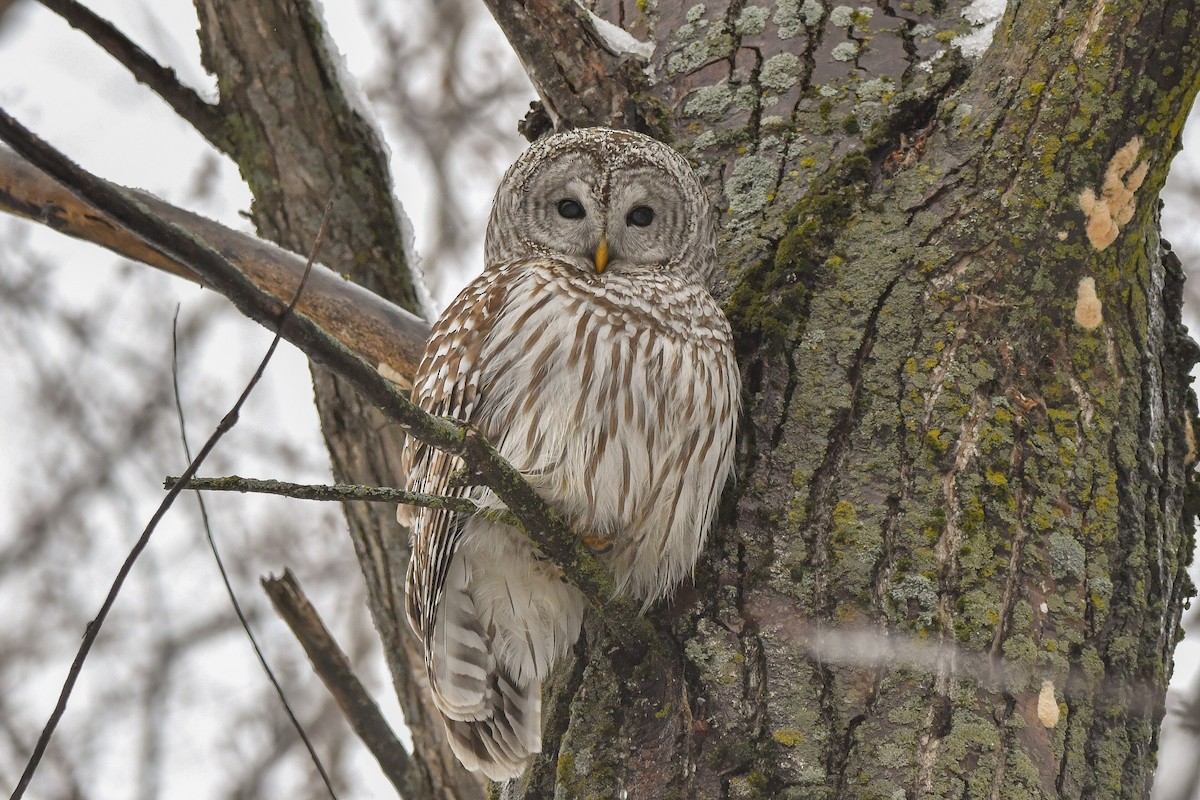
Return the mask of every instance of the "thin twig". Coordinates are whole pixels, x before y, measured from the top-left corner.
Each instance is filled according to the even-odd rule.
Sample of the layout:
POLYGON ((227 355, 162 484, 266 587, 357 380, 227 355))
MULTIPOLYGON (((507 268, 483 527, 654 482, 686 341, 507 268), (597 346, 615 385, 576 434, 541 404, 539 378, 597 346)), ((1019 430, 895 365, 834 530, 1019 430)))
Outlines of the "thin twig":
MULTIPOLYGON (((10 800, 22 798, 65 711, 67 703, 87 657, 132 567, 148 544, 151 536, 159 523, 187 483, 195 474, 221 438, 236 424, 242 407, 261 378, 281 339, 278 330, 254 373, 239 397, 180 477, 180 482, 167 493, 118 571, 96 617, 87 625, 80 646, 68 672, 56 704, 39 737, 10 800)), ((280 331, 293 311, 307 278, 307 271, 302 278, 291 301, 278 318, 277 324, 280 331)), ((8 117, 0 111, 0 118, 8 117)))
MULTIPOLYGON (((467 498, 441 496, 386 487, 378 487, 350 484, 317 485, 294 483, 269 479, 254 479, 234 475, 221 477, 200 477, 191 479, 186 488, 201 491, 217 491, 270 494, 304 500, 345 502, 354 501, 396 503, 483 517, 493 522, 510 526, 525 531, 521 521, 507 509, 480 507, 467 498)), ((172 488, 180 478, 168 475, 164 480, 164 488, 172 488)))
MULTIPOLYGON (((267 678, 272 685, 286 714, 308 753, 331 798, 338 800, 330 777, 303 726, 297 717, 286 696, 284 690, 266 659, 238 600, 214 537, 203 496, 200 491, 195 491, 205 535, 228 597, 235 613, 267 678)), ((186 458, 191 462, 191 452, 188 440, 178 378, 177 308, 172 327, 172 385, 182 444, 186 458)), ((305 269, 310 271, 327 230, 331 203, 326 208, 305 269)))
POLYGON ((181 82, 173 69, 162 65, 110 22, 74 0, 38 0, 42 5, 60 16, 73 27, 80 30, 128 70, 137 81, 145 85, 161 97, 174 111, 191 124, 215 147, 226 153, 229 149, 221 116, 216 106, 207 102, 195 91, 181 82))
POLYGON ((375 757, 382 770, 403 799, 432 798, 437 796, 428 776, 411 757, 398 740, 374 701, 353 672, 349 660, 326 627, 290 570, 285 570, 283 576, 263 578, 261 583, 276 610, 288 625, 305 650, 315 671, 329 690, 358 736, 375 757))

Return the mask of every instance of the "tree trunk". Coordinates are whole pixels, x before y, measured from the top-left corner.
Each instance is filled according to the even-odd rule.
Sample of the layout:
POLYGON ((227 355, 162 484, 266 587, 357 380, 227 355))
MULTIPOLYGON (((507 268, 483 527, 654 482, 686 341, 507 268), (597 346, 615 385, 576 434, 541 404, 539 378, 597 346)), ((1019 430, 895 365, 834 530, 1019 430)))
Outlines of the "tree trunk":
MULTIPOLYGON (((720 202, 725 277, 717 288, 736 332, 747 397, 738 469, 695 583, 650 616, 661 638, 640 657, 613 647, 595 620, 546 690, 544 753, 505 797, 562 797, 1140 797, 1147 793, 1191 551, 1195 405, 1186 387, 1196 351, 1180 324, 1181 268, 1157 234, 1157 196, 1200 79, 1200 10, 1192 0, 1012 2, 980 59, 965 62, 947 40, 969 30, 961 2, 904 2, 855 7, 789 0, 758 6, 743 2, 596 2, 594 13, 654 46, 647 64, 569 0, 490 1, 558 125, 609 124, 651 131, 690 156, 720 202)), ((304 251, 328 193, 337 197, 339 222, 323 260, 410 308, 416 301, 378 142, 343 96, 307 1, 245 4, 199 0, 206 62, 217 75, 236 157, 255 194, 254 219, 263 235, 304 251)), ((346 508, 377 623, 428 780, 446 797, 479 797, 482 784, 456 767, 417 681, 420 659, 400 613, 406 545, 386 510, 346 508)), ((397 438, 333 376, 316 374, 317 396, 338 479, 395 484, 397 438)))
MULTIPOLYGON (((603 5, 598 12, 655 45, 647 85, 628 87, 637 113, 616 102, 623 121, 641 123, 692 156, 722 199, 726 307, 737 334, 748 399, 738 480, 691 591, 656 618, 673 646, 640 664, 610 656, 594 626, 550 696, 546 753, 513 797, 637 796, 766 797, 1138 797, 1147 792, 1181 604, 1192 590, 1183 571, 1192 550, 1191 516, 1183 511, 1194 451, 1187 373, 1196 355, 1179 322, 1182 272, 1156 233, 1157 195, 1197 86, 1199 10, 1190 2, 1135 4, 1121 11, 1103 3, 1011 4, 983 58, 964 64, 940 32, 962 29, 961 4, 882 4, 878 7, 662 3, 603 5)), ((527 64, 578 60, 561 45, 522 53, 527 64)), ((496 4, 498 18, 513 37, 509 4, 496 4)))

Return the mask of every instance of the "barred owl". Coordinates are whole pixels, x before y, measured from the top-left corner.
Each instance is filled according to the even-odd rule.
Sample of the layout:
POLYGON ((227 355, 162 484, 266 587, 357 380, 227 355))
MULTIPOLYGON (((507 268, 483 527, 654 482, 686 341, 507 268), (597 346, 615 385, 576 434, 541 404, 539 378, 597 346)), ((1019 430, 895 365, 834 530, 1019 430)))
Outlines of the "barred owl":
MULTIPOLYGON (((685 160, 668 147, 640 134, 606 129, 585 129, 551 136, 534 144, 503 176, 487 227, 485 272, 465 288, 434 326, 413 385, 413 400, 426 410, 472 423, 610 566, 618 588, 649 605, 672 590, 694 568, 731 466, 740 390, 728 323, 704 284, 715 264, 715 225, 710 203, 685 160)), ((540 684, 579 634, 585 601, 552 563, 538 559, 522 534, 479 517, 402 507, 398 517, 412 532, 412 554, 406 581, 408 621, 424 644, 428 681, 454 751, 464 765, 496 781, 516 777, 541 746, 540 684)), ((503 507, 490 490, 462 486, 460 460, 409 439, 403 458, 408 490, 472 498, 481 507, 503 507)))

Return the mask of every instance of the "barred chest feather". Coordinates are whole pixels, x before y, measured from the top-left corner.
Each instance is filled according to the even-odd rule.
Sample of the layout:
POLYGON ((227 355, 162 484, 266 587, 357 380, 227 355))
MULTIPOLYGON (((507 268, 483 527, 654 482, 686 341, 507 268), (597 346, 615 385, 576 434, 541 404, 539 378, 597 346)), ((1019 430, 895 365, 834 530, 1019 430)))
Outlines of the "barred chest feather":
MULTIPOLYGON (((524 266, 504 276, 505 294, 492 329, 505 332, 482 341, 474 371, 480 391, 474 418, 487 438, 568 518, 579 534, 613 541, 608 555, 618 586, 648 604, 670 590, 691 571, 709 529, 732 460, 739 385, 727 321, 705 289, 668 275, 608 276, 603 280, 582 281, 575 271, 550 262, 524 266)), ((496 539, 496 548, 525 547, 514 536, 496 539)))

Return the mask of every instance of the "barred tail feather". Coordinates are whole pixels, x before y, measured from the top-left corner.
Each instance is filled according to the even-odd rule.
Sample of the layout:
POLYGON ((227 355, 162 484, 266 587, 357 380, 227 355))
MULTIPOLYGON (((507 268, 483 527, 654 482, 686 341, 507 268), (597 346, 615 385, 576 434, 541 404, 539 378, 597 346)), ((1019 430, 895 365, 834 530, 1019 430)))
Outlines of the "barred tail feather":
POLYGON ((470 770, 481 772, 493 781, 503 781, 517 777, 523 772, 531 757, 541 750, 540 723, 540 685, 520 687, 513 684, 505 674, 497 673, 492 676, 489 708, 486 718, 473 721, 464 721, 444 718, 452 749, 459 760, 470 770))
POLYGON ((510 779, 519 775, 532 755, 540 751, 540 680, 519 682, 495 656, 494 625, 483 622, 472 591, 470 561, 459 552, 448 571, 434 629, 427 643, 427 668, 435 704, 442 713, 452 748, 464 766, 497 781, 510 779))
POLYGON ((435 703, 447 718, 467 721, 485 719, 490 712, 488 676, 495 668, 495 658, 490 634, 484 627, 470 588, 470 569, 460 553, 453 561, 447 573, 433 628, 426 642, 426 663, 435 703))

